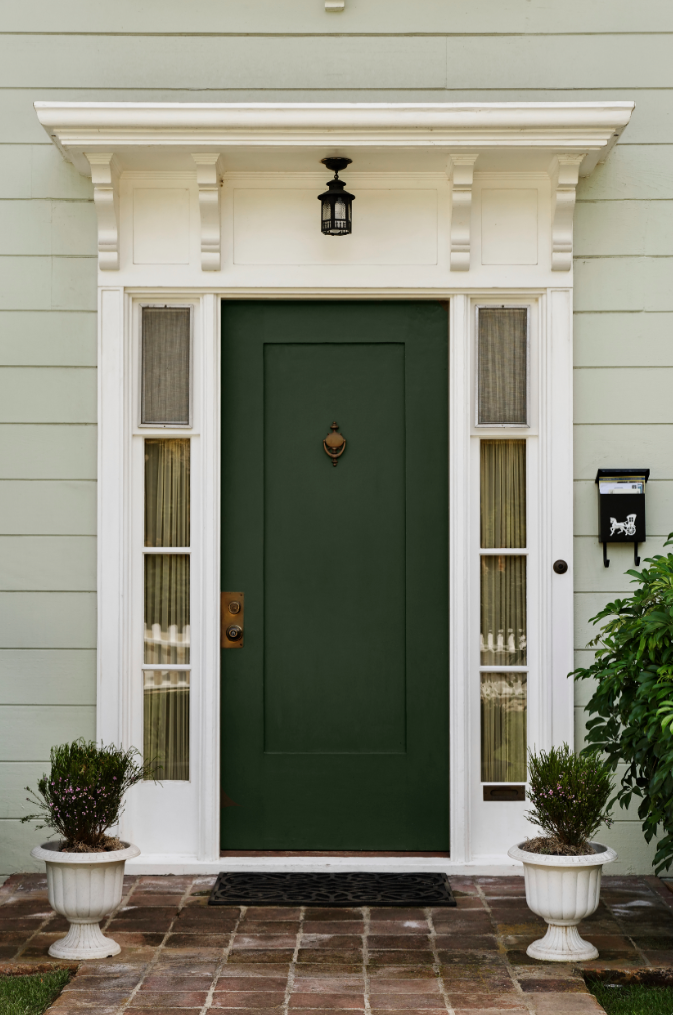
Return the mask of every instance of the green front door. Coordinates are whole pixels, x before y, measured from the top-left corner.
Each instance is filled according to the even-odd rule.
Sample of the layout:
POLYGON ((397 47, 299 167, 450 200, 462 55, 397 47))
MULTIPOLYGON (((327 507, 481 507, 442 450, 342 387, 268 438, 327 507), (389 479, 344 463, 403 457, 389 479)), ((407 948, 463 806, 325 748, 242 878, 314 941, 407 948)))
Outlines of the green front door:
POLYGON ((448 850, 448 820, 447 377, 448 313, 440 302, 223 302, 222 329, 222 589, 245 594, 244 647, 222 651, 222 847, 226 849, 355 850, 448 850), (335 467, 322 445, 335 421, 347 444, 335 467))

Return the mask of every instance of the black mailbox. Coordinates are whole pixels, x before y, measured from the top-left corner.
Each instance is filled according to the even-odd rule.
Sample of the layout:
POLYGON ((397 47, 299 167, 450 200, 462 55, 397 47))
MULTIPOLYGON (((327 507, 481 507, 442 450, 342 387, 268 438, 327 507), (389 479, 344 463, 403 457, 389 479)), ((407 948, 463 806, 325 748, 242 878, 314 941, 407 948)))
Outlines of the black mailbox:
POLYGON ((646 540, 645 486, 650 474, 650 469, 598 469, 595 482, 598 486, 599 516, 599 539, 603 544, 603 558, 605 567, 609 566, 607 555, 607 543, 634 542, 634 561, 637 567, 640 563, 638 552, 638 543, 646 540))

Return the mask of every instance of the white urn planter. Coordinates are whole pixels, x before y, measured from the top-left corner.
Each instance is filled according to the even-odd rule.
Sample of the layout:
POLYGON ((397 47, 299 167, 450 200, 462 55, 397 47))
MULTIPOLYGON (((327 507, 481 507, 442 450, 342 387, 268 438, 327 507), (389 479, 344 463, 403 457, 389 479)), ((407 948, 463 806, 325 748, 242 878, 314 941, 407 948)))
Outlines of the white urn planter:
POLYGON ((49 904, 56 912, 66 917, 70 924, 68 933, 49 947, 49 954, 60 959, 79 960, 109 957, 120 953, 120 946, 113 940, 104 936, 99 925, 100 921, 117 907, 122 898, 125 861, 141 854, 137 846, 126 844, 124 849, 100 853, 64 853, 60 851, 61 842, 56 841, 37 846, 30 852, 33 857, 46 863, 49 904))
POLYGON ((523 863, 527 903, 532 911, 543 918, 550 925, 544 937, 532 943, 526 951, 529 956, 539 960, 564 962, 592 960, 598 957, 598 949, 580 937, 577 925, 596 910, 599 902, 602 868, 617 858, 617 854, 610 848, 597 843, 590 843, 595 853, 578 856, 556 856, 526 852, 522 843, 507 851, 510 857, 523 863))

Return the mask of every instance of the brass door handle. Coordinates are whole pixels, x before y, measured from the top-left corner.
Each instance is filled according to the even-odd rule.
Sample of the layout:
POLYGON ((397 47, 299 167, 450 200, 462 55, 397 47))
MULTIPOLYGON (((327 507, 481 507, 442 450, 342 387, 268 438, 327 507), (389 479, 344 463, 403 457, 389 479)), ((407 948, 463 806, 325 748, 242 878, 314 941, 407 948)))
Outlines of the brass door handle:
POLYGON ((234 641, 239 640, 242 636, 243 632, 241 627, 237 625, 233 625, 226 629, 226 635, 229 640, 234 641))

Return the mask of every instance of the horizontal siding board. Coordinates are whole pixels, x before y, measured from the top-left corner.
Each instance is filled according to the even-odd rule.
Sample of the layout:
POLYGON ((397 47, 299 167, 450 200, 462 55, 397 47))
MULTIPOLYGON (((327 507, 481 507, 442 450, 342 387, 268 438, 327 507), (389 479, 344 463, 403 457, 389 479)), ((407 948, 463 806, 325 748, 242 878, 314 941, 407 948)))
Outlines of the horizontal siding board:
POLYGON ((92 311, 97 309, 97 256, 87 257, 52 257, 52 308, 59 310, 77 310, 92 311))
POLYGON ((90 199, 77 201, 52 201, 51 238, 51 252, 55 255, 78 256, 97 256, 97 221, 93 201, 90 199))
MULTIPOLYGON (((609 598, 622 598, 626 595, 631 595, 636 586, 627 571, 634 568, 634 548, 632 543, 624 544, 607 544, 609 567, 605 568, 603 562, 603 549, 596 536, 575 536, 574 541, 574 589, 579 594, 587 592, 604 592, 609 598)), ((649 536, 647 541, 639 544, 639 554, 643 563, 646 558, 666 551, 663 546, 666 537, 649 536)))
MULTIPOLYGON (((92 199, 93 190, 90 178, 82 176, 71 163, 65 161, 56 147, 50 143, 44 131, 40 129, 47 143, 39 143, 32 145, 30 150, 31 166, 31 185, 30 196, 34 198, 74 199, 92 199)), ((32 102, 43 96, 36 92, 33 96, 32 102)), ((33 109, 33 116, 38 120, 33 109)))
POLYGON ((613 201, 584 202, 577 205, 574 232, 574 250, 576 256, 648 255, 652 256, 673 255, 673 201, 622 201, 617 209, 613 201))
MULTIPOLYGON (((673 146, 669 144, 653 143, 644 145, 619 143, 604 163, 598 165, 589 177, 581 179, 577 191, 578 201, 586 200, 665 199, 670 200, 673 196, 673 146)), ((659 139, 656 134, 649 140, 656 143, 659 139)), ((628 139, 628 127, 623 139, 628 139)))
POLYGON ((72 479, 89 480, 96 479, 97 469, 96 451, 97 441, 97 428, 93 426, 32 425, 28 424, 19 425, 6 424, 0 426, 0 478, 15 479, 72 479))
POLYGON ((489 34, 436 36, 271 36, 70 35, 60 37, 58 47, 48 35, 0 35, 0 87, 37 89, 44 88, 117 88, 122 80, 126 88, 166 87, 193 89, 235 87, 239 89, 356 88, 604 89, 618 87, 670 88, 673 84, 673 66, 669 58, 671 39, 661 32, 640 36, 636 47, 629 36, 605 33, 598 44, 594 36, 489 34))
POLYGON ((17 366, 29 364, 33 366, 97 366, 97 353, 96 316, 94 312, 42 311, 0 311, 0 366, 17 366))
POLYGON ((575 592, 574 597, 574 643, 575 650, 585 650, 590 647, 590 643, 597 635, 601 626, 590 623, 590 618, 596 615, 618 595, 604 592, 592 591, 590 592, 575 592))
MULTIPOLYGON (((47 765, 45 761, 31 762, 0 762, 0 783, 2 790, 0 797, 0 820, 17 819, 36 812, 36 804, 28 799, 27 786, 35 791, 39 780, 45 772, 47 765)), ((0 825, 0 837, 3 831, 3 825, 0 825)), ((31 822, 27 824, 29 828, 34 827, 31 822)))
POLYGON ((95 368, 45 367, 27 367, 0 367, 0 423, 96 423, 97 376, 95 368))
POLYGON ((32 705, 96 705, 96 653, 94 649, 1 649, 0 654, 0 704, 32 705))
POLYGON ((634 367, 628 370, 608 367, 574 369, 574 419, 577 424, 588 423, 658 423, 673 424, 673 367, 634 367))
POLYGON ((45 310, 51 308, 52 261, 49 256, 33 257, 1 256, 0 261, 0 310, 7 309, 45 310))
POLYGON ((96 595, 89 592, 0 592, 0 648, 94 648, 96 643, 96 595))
MULTIPOLYGON (((649 542, 651 537, 666 537, 673 528, 673 483, 669 480, 650 479, 646 489, 646 518, 648 539, 647 544, 643 543, 640 549, 649 555, 652 551, 649 542)), ((588 480, 574 482, 574 533, 578 536, 590 536, 597 539, 598 527, 598 496, 595 482, 588 480)))
MULTIPOLYGON (((32 858, 30 852, 35 845, 46 841, 51 837, 48 829, 36 830, 32 823, 22 824, 19 819, 8 819, 0 821, 0 840, 2 844, 0 851, 0 880, 14 873, 37 872, 45 870, 45 864, 32 858)), ((49 912, 47 907, 44 912, 49 912)))
POLYGON ((0 535, 0 590, 33 591, 96 591, 96 538, 92 536, 22 536, 0 535))
POLYGON ((576 367, 599 366, 642 367, 660 366, 673 367, 673 312, 607 313, 588 313, 577 313, 574 318, 574 363, 576 367))
POLYGON ((665 257, 601 257, 593 259, 575 258, 574 306, 576 311, 660 311, 669 312, 673 310, 673 258, 665 257))
POLYGON ((671 454, 673 443, 673 428, 669 425, 607 425, 599 424, 574 427, 574 474, 576 479, 594 480, 597 468, 634 467, 649 467, 659 479, 673 479, 673 464, 671 454))
POLYGON ((52 253, 51 232, 51 201, 15 200, 0 200, 0 255, 48 255, 52 253))
MULTIPOLYGON (((228 4, 220 8, 204 0, 194 0, 187 8, 177 0, 162 3, 160 27, 157 22, 156 7, 139 5, 130 0, 118 0, 113 8, 88 4, 83 0, 61 0, 56 9, 47 4, 39 5, 39 31, 43 33, 82 32, 158 32, 197 33, 259 32, 268 33, 416 32, 491 33, 582 32, 603 33, 608 26, 611 32, 673 31, 673 13, 667 0, 644 0, 636 6, 626 0, 595 0, 590 5, 577 0, 551 5, 543 0, 482 0, 477 4, 468 0, 457 0, 449 5, 443 0, 424 0, 423 4, 410 5, 407 0, 352 0, 338 17, 326 14, 322 4, 307 4, 302 0, 286 0, 280 7, 277 0, 259 0, 254 4, 228 4)), ((7 32, 35 32, 35 16, 31 17, 32 9, 17 5, 8 9, 2 25, 7 32)))
POLYGON ((90 739, 95 739, 95 708, 85 705, 48 705, 12 706, 0 706, 0 761, 49 761, 51 747, 83 737, 90 739))
POLYGON ((96 483, 92 481, 42 481, 0 480, 0 533, 15 535, 83 535, 90 536, 96 534, 96 483))
MULTIPOLYGON (((6 144, 0 144, 0 198, 31 198, 31 162, 32 154, 30 146, 6 144)), ((4 98, 0 92, 0 115, 4 105, 4 98)), ((5 141, 8 135, 4 134, 5 141)))
POLYGON ((86 36, 61 36, 57 47, 49 36, 0 36, 0 87, 61 88, 118 87, 121 80, 128 89, 167 85, 167 71, 171 87, 194 89, 234 85, 238 88, 422 87, 444 88, 446 84, 446 40, 441 37, 254 37, 86 36))

